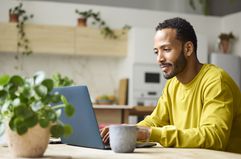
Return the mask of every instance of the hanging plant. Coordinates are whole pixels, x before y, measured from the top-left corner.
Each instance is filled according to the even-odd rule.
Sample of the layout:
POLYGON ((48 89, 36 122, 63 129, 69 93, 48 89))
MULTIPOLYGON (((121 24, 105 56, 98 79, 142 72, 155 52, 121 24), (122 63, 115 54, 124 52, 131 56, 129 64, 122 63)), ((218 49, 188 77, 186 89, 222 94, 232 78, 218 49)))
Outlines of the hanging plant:
POLYGON ((17 22, 17 24, 16 26, 18 30, 17 47, 17 56, 16 54, 15 58, 18 59, 20 54, 24 56, 27 55, 29 55, 33 53, 31 47, 29 46, 29 42, 30 43, 25 31, 25 25, 28 20, 32 18, 33 18, 33 14, 27 15, 26 11, 22 8, 23 6, 22 2, 21 4, 20 2, 19 5, 13 8, 10 8, 9 10, 10 22, 17 22), (16 17, 16 21, 10 19, 14 16, 16 17))
POLYGON ((92 9, 85 11, 80 11, 77 9, 74 11, 79 15, 78 22, 78 26, 87 26, 87 24, 86 24, 88 19, 92 19, 92 25, 96 25, 100 30, 102 35, 106 38, 115 39, 117 39, 122 35, 126 34, 126 31, 130 29, 131 27, 127 25, 123 26, 122 30, 121 35, 115 33, 114 30, 109 27, 104 20, 102 20, 100 16, 100 12, 93 12, 93 10, 92 9))

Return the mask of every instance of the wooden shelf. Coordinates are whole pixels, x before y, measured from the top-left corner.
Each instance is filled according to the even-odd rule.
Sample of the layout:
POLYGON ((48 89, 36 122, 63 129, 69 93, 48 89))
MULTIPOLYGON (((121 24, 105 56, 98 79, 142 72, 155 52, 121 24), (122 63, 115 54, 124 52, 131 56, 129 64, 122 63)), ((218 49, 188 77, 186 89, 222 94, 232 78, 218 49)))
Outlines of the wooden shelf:
MULTIPOLYGON (((104 38, 102 34, 101 36, 100 30, 96 29, 88 28, 76 28, 76 53, 82 55, 82 54, 86 55, 85 54, 92 56, 98 55, 99 56, 121 56, 126 55, 127 51, 127 36, 125 35, 121 36, 120 39, 112 39, 104 38)), ((121 35, 121 30, 115 30, 115 33, 119 35, 120 33, 121 35)))
POLYGON ((74 54, 74 45, 75 47, 74 41, 75 43, 74 36, 74 31, 73 27, 61 26, 56 26, 36 25, 27 25, 26 29, 27 35, 30 41, 30 44, 32 48, 34 53, 42 53, 47 54, 45 53, 54 54, 74 54))
MULTIPOLYGON (((27 24, 26 27, 26 34, 30 41, 30 46, 35 54, 65 54, 93 56, 106 56, 121 57, 126 56, 127 52, 127 34, 123 35, 118 39, 112 39, 104 38, 100 33, 100 29, 90 28, 85 28, 66 26, 45 25, 27 24)), ((16 23, 0 23, 0 52, 17 52, 17 32, 16 23)), ((115 32, 119 34, 121 30, 115 30, 115 32)))
POLYGON ((16 52, 17 48, 17 33, 16 24, 14 23, 0 23, 0 51, 3 52, 16 52))

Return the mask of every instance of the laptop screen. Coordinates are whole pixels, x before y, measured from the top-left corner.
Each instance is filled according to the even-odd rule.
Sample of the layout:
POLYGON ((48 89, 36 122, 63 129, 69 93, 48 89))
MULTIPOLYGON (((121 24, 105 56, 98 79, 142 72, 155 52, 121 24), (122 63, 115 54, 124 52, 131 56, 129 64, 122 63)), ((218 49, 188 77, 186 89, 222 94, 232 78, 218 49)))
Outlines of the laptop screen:
POLYGON ((104 149, 105 147, 102 141, 100 134, 98 125, 93 107, 90 99, 89 92, 87 86, 71 86, 69 87, 65 87, 55 88, 54 91, 65 96, 69 103, 73 105, 75 108, 75 112, 74 116, 70 117, 67 117, 63 111, 60 118, 60 120, 64 123, 69 124, 73 127, 73 132, 70 136, 66 137, 62 137, 61 140, 62 143, 67 144, 86 147, 104 149))

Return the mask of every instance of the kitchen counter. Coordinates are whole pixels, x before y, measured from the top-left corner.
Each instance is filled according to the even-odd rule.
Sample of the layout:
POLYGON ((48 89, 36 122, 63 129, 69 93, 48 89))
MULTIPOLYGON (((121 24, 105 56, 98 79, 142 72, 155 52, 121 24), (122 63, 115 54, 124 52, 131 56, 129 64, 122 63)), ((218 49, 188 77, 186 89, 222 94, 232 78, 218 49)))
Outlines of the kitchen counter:
POLYGON ((105 124, 103 125, 113 124, 128 123, 128 119, 129 115, 131 115, 144 116, 149 114, 153 111, 155 107, 147 106, 137 106, 119 105, 93 105, 99 125, 105 124))

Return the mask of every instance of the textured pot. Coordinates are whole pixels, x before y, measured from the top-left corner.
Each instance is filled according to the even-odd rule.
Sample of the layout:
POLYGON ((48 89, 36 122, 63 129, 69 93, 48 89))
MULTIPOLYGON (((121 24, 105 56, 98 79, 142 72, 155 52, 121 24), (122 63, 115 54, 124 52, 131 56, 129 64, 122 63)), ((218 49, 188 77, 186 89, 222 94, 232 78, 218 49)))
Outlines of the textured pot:
POLYGON ((78 18, 77 21, 77 25, 80 27, 86 27, 87 25, 87 21, 86 23, 87 20, 83 18, 78 18))
POLYGON ((9 14, 9 22, 16 22, 16 24, 19 20, 19 16, 16 14, 9 14))
POLYGON ((7 130, 8 145, 11 152, 15 157, 42 157, 48 145, 50 135, 50 131, 49 128, 43 128, 38 125, 37 125, 32 128, 28 129, 27 133, 26 133, 22 135, 18 135, 16 132, 12 131, 9 127, 7 130))

